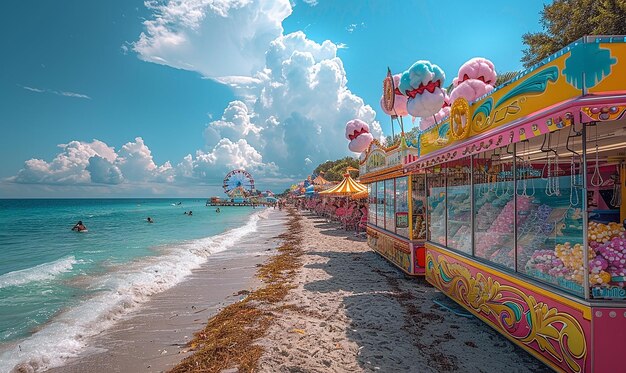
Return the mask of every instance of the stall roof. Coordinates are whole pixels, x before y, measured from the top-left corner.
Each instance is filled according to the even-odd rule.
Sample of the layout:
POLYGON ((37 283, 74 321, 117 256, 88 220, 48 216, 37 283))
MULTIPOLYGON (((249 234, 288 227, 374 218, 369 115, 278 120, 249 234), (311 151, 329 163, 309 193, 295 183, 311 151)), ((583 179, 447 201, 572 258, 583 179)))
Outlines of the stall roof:
POLYGON ((359 192, 367 191, 366 186, 352 179, 350 175, 346 173, 341 183, 334 187, 330 189, 322 191, 318 194, 328 196, 349 196, 359 192))
POLYGON ((363 199, 368 198, 369 194, 367 190, 359 192, 358 192, 352 195, 351 198, 355 200, 363 199))

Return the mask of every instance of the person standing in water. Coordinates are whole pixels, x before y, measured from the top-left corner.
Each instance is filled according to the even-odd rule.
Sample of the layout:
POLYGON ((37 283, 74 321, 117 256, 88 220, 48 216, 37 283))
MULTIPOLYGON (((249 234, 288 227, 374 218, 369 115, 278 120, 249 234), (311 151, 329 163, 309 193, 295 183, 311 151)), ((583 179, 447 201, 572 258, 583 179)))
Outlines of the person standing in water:
POLYGON ((219 207, 216 209, 216 213, 220 213, 221 211, 219 207))
POLYGON ((79 232, 86 231, 87 229, 87 228, 83 223, 82 221, 78 221, 75 225, 71 230, 74 231, 79 232))

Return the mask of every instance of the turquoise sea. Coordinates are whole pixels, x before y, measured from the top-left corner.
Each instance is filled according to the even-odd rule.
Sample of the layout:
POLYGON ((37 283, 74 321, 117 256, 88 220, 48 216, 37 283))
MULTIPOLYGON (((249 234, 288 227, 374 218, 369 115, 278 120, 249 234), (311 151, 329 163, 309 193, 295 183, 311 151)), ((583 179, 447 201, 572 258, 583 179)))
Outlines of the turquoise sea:
POLYGON ((146 300, 151 295, 168 289, 181 281, 214 253, 234 246, 240 238, 255 231, 257 221, 264 211, 247 207, 222 207, 219 214, 214 207, 205 207, 205 200, 197 199, 30 199, 26 200, 0 200, 0 372, 9 372, 16 364, 27 360, 33 365, 53 365, 83 348, 85 338, 103 331, 118 318, 146 300), (71 231, 72 226, 81 219, 89 231, 79 233, 71 231), (147 223, 147 217, 151 217, 155 223, 147 223), (184 215, 191 209, 193 216, 184 215))

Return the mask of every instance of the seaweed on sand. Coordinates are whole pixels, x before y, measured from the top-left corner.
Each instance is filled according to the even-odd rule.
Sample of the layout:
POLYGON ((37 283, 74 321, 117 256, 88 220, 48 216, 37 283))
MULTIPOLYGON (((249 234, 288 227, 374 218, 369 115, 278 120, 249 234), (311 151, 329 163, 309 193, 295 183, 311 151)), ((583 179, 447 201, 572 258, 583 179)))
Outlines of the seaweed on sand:
POLYGON ((239 373, 257 371, 258 361, 263 352, 263 348, 254 342, 265 334, 273 320, 278 309, 276 303, 282 301, 293 286, 292 280, 301 264, 299 257, 303 254, 300 247, 302 229, 299 216, 292 208, 289 212, 290 217, 287 232, 279 236, 283 241, 276 254, 260 267, 256 275, 265 283, 262 287, 252 292, 243 300, 225 307, 222 311, 210 319, 204 329, 196 334, 188 345, 194 352, 171 370, 172 373, 193 372, 218 372, 230 368, 238 368, 239 373))

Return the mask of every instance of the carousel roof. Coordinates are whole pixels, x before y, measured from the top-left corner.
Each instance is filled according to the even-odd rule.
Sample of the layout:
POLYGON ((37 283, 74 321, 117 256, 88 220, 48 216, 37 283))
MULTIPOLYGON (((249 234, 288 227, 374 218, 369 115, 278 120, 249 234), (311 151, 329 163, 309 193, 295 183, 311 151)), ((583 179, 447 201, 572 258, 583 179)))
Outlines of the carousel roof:
POLYGON ((319 192, 320 195, 329 196, 349 196, 359 192, 367 192, 367 188, 362 184, 352 179, 348 172, 346 173, 343 180, 336 186, 327 190, 319 192))

